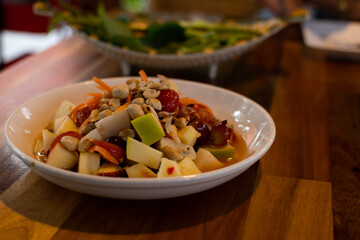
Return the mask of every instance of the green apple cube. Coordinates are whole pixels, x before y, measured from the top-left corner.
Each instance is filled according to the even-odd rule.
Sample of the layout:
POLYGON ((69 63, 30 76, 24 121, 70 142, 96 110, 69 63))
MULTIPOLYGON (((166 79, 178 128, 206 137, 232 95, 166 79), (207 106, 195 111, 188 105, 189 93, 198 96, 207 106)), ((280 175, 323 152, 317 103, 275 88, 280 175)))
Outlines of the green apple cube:
POLYGON ((178 131, 178 135, 181 142, 187 145, 194 146, 196 142, 196 139, 202 135, 193 127, 191 126, 187 126, 178 131))
POLYGON ((156 177, 156 174, 150 169, 143 164, 139 163, 125 169, 127 174, 129 178, 149 178, 156 177))
POLYGON ((160 178, 167 177, 171 177, 182 176, 177 162, 173 160, 170 160, 166 158, 162 158, 160 167, 157 175, 159 179, 160 178))
POLYGON ((207 150, 218 159, 221 160, 225 160, 234 157, 236 152, 235 147, 229 144, 222 146, 208 146, 202 147, 207 150))
POLYGON ((214 170, 223 167, 224 164, 222 163, 212 155, 209 151, 204 149, 205 148, 199 148, 196 155, 194 162, 200 171, 204 172, 214 170))
POLYGON ((130 137, 127 138, 126 151, 127 159, 140 163, 141 163, 149 167, 154 169, 158 169, 160 164, 163 153, 149 146, 130 137))
POLYGON ((181 160, 178 164, 181 174, 185 176, 186 175, 193 175, 201 173, 201 172, 197 167, 194 162, 190 157, 187 156, 181 160))
POLYGON ((165 133, 162 127, 152 113, 148 113, 131 121, 132 124, 134 128, 142 140, 143 144, 150 145, 158 141, 163 137, 165 136, 165 133))

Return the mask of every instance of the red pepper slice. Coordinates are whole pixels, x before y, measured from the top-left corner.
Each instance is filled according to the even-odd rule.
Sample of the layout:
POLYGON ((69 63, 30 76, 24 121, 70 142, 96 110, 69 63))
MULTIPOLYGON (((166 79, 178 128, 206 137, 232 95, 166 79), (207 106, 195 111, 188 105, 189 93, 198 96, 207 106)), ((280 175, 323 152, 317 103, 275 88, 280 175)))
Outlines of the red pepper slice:
POLYGON ((53 148, 54 148, 57 143, 61 143, 60 142, 62 138, 62 137, 67 136, 71 136, 79 139, 80 140, 83 136, 83 135, 77 132, 73 131, 70 131, 63 133, 57 136, 53 141, 50 147, 49 154, 50 152, 53 148))
POLYGON ((96 145, 104 149, 110 153, 110 155, 114 157, 117 161, 122 162, 122 161, 125 156, 125 150, 119 146, 116 145, 108 142, 96 140, 94 141, 94 145, 96 145))

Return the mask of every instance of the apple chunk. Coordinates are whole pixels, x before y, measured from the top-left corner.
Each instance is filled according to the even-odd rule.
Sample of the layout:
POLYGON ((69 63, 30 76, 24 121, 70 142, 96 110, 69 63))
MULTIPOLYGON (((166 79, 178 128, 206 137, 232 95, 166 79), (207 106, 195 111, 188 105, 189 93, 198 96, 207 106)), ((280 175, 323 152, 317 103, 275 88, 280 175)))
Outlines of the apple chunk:
POLYGON ((160 178, 167 177, 171 177, 182 176, 180 170, 176 161, 167 159, 168 158, 162 158, 160 167, 157 175, 159 179, 160 178))
POLYGON ((80 152, 79 161, 78 172, 80 173, 93 175, 97 175, 98 171, 100 167, 100 155, 97 153, 84 152, 80 152))
POLYGON ((125 169, 127 174, 129 178, 147 178, 156 177, 156 174, 150 169, 144 165, 140 163, 139 163, 125 169))
POLYGON ((75 122, 68 116, 66 116, 64 120, 63 120, 61 124, 56 130, 55 135, 57 135, 57 136, 61 134, 69 131, 73 131, 78 132, 78 128, 75 122))
POLYGON ((152 113, 148 113, 131 121, 131 123, 138 134, 142 140, 143 144, 150 145, 156 142, 166 135, 162 127, 152 113))
POLYGON ((178 133, 179 138, 181 142, 187 145, 194 146, 196 142, 196 139, 200 137, 201 135, 194 127, 190 126, 185 126, 187 127, 182 128, 178 133))
POLYGON ((78 156, 73 152, 71 152, 66 149, 59 143, 57 143, 53 149, 50 152, 48 156, 47 164, 58 168, 66 169, 68 170, 73 168, 78 162, 78 156))
POLYGON ((160 164, 161 159, 163 155, 163 153, 149 146, 130 137, 128 137, 126 146, 126 150, 127 158, 131 160, 139 163, 143 163, 145 165, 154 169, 158 169, 160 164))
POLYGON ((194 162, 200 171, 204 172, 217 169, 223 167, 224 164, 222 163, 212 155, 209 151, 202 148, 198 148, 200 149, 198 150, 194 162))
POLYGON ((44 151, 47 152, 48 152, 53 141, 57 136, 55 136, 57 135, 51 132, 47 129, 43 129, 42 132, 43 142, 44 146, 42 147, 44 147, 44 151))
POLYGON ((196 165, 193 160, 189 157, 185 157, 185 158, 181 160, 178 164, 180 171, 182 175, 192 175, 201 173, 201 172, 196 165))
POLYGON ((76 105, 67 100, 64 100, 60 105, 57 110, 51 122, 49 124, 47 129, 54 130, 54 124, 55 120, 65 116, 69 114, 75 106, 76 105))
POLYGON ((104 162, 101 166, 97 174, 98 176, 115 177, 121 177, 125 176, 124 173, 124 171, 120 166, 106 162, 104 162))

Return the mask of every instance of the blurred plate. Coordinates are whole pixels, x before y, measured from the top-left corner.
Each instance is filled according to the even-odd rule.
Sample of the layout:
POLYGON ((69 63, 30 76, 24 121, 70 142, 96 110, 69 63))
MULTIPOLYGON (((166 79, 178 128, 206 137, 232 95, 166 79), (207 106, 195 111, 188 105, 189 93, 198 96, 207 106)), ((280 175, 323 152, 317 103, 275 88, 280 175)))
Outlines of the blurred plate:
POLYGON ((302 23, 302 31, 304 38, 305 44, 309 47, 313 48, 327 51, 341 55, 347 55, 360 56, 360 23, 356 22, 325 20, 310 20, 302 23))

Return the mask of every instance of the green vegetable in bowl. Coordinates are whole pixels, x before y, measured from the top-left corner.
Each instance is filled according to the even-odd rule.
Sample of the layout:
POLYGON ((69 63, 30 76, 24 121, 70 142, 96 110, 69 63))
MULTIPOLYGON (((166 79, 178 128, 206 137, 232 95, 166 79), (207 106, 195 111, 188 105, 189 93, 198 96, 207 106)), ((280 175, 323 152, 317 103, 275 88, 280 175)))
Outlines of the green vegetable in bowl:
POLYGON ((53 17, 48 29, 50 30, 57 26, 60 22, 64 22, 75 29, 101 41, 110 43, 116 46, 137 51, 144 52, 166 54, 186 54, 204 52, 210 52, 214 50, 239 44, 249 41, 269 32, 274 28, 283 24, 282 20, 276 20, 272 19, 251 23, 242 24, 236 23, 218 23, 203 21, 162 21, 156 20, 146 17, 131 19, 123 16, 119 17, 110 17, 106 12, 104 6, 100 4, 96 13, 91 13, 85 12, 67 3, 59 1, 60 9, 49 6, 49 10, 53 12, 53 17))

